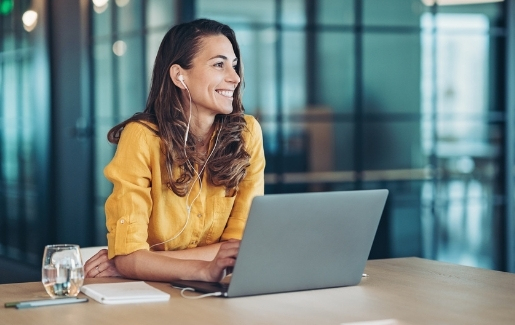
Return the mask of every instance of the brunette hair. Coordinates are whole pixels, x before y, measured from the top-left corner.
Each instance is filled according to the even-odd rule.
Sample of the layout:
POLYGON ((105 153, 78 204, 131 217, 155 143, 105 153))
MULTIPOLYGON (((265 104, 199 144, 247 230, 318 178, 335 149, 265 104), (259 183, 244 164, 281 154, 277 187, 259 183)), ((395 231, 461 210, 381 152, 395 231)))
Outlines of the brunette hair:
POLYGON ((246 151, 242 133, 246 126, 241 98, 241 86, 243 82, 243 69, 241 61, 239 47, 233 30, 228 26, 212 20, 204 19, 198 19, 193 21, 174 26, 165 35, 160 45, 153 68, 150 90, 144 111, 133 116, 112 128, 107 134, 109 142, 117 144, 124 128, 128 123, 135 122, 141 123, 154 132, 161 140, 161 149, 165 157, 167 179, 163 180, 173 192, 180 196, 185 196, 191 183, 196 175, 192 167, 195 163, 202 164, 205 160, 204 156, 195 151, 195 145, 199 140, 192 134, 188 135, 186 147, 184 142, 187 126, 187 119, 182 101, 182 90, 173 83, 169 75, 169 70, 173 64, 178 64, 184 69, 192 69, 192 61, 196 54, 201 51, 202 41, 207 36, 225 35, 231 43, 238 62, 235 69, 240 78, 240 82, 233 93, 233 111, 226 115, 217 115, 214 124, 219 133, 218 142, 206 166, 210 182, 217 186, 223 185, 228 188, 237 188, 240 181, 244 178, 249 162, 250 156, 246 151), (177 179, 173 179, 172 170, 173 165, 180 167, 181 172, 177 179), (193 161, 187 164, 188 157, 193 161), (157 129, 153 128, 150 123, 155 125, 157 129))

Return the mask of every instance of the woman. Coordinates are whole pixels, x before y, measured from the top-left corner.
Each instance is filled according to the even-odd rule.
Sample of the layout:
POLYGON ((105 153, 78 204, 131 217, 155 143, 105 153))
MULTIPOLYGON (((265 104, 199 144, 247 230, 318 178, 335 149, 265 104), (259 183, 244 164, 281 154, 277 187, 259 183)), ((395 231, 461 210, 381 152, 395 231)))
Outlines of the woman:
POLYGON ((173 27, 164 37, 157 54, 153 71, 151 87, 145 110, 111 129, 108 134, 109 141, 118 145, 114 159, 105 167, 104 174, 115 186, 106 203, 106 223, 108 231, 108 251, 100 251, 85 264, 86 277, 121 276, 136 279, 156 281, 169 281, 179 279, 210 281, 220 281, 227 269, 234 266, 252 198, 264 193, 264 157, 261 128, 253 117, 245 115, 241 99, 241 84, 243 72, 239 49, 234 32, 230 27, 211 20, 201 19, 173 27))

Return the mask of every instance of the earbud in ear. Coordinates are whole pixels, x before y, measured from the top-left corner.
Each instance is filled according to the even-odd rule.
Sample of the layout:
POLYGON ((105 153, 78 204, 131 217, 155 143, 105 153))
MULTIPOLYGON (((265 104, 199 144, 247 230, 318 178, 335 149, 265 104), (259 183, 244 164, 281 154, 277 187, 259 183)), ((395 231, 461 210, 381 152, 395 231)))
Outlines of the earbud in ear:
POLYGON ((187 90, 189 91, 188 88, 184 82, 184 78, 183 75, 178 75, 178 79, 187 90))

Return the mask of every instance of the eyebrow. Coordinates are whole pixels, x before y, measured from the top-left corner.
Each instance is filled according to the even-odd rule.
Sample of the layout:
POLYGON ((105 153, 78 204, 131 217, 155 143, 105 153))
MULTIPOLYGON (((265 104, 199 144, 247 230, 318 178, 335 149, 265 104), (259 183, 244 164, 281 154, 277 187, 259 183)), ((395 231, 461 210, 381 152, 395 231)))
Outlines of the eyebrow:
MULTIPOLYGON (((222 55, 217 55, 215 56, 210 58, 209 60, 216 59, 216 58, 220 58, 224 60, 228 60, 228 58, 226 56, 222 55)), ((238 58, 236 58, 232 61, 235 62, 239 61, 238 60, 238 58)))

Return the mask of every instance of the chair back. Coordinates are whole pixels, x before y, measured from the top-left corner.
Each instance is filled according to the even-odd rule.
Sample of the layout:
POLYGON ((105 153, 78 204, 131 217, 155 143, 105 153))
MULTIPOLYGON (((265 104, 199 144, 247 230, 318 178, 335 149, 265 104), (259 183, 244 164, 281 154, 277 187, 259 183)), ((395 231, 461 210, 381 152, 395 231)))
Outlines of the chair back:
POLYGON ((87 259, 88 260, 94 255, 102 249, 107 249, 107 246, 97 246, 93 247, 81 247, 80 250, 82 258, 83 263, 86 263, 87 259))

